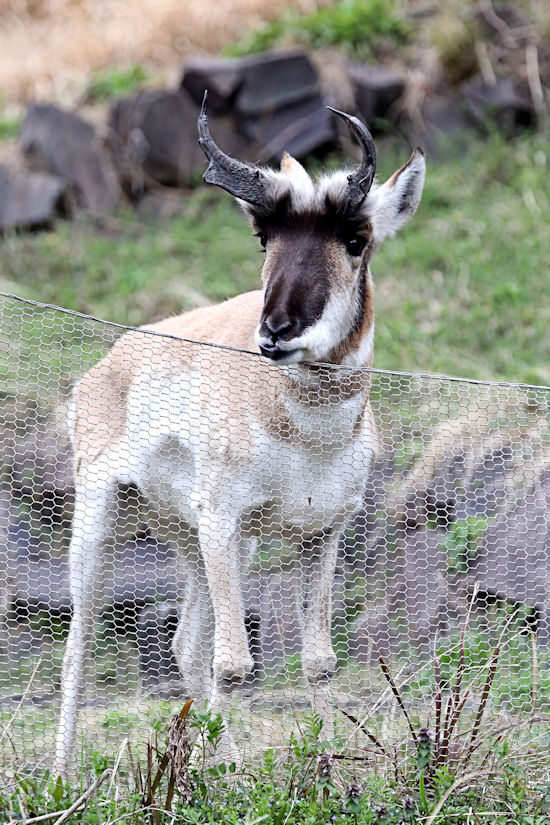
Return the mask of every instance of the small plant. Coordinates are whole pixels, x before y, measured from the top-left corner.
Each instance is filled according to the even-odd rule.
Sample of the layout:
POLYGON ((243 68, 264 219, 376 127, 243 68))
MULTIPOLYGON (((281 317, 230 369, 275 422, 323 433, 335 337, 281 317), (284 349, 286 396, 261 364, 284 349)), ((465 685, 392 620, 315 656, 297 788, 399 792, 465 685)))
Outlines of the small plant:
POLYGON ((21 118, 17 116, 0 115, 0 141, 10 140, 18 137, 21 126, 21 118))
POLYGON ((115 68, 98 70, 94 72, 87 91, 87 96, 90 101, 95 102, 106 100, 130 94, 136 91, 149 80, 149 74, 144 67, 137 63, 125 68, 119 67, 115 68))
POLYGON ((320 8, 304 16, 291 9, 280 19, 270 22, 250 33, 241 41, 228 49, 228 54, 237 55, 259 52, 290 41, 318 48, 337 46, 358 57, 370 57, 382 48, 384 43, 401 44, 408 38, 409 28, 394 0, 338 0, 338 2, 320 8))
POLYGON ((467 572, 478 556, 482 541, 486 533, 489 522, 488 517, 478 516, 470 516, 453 523, 440 545, 447 555, 447 564, 450 569, 457 572, 467 572))

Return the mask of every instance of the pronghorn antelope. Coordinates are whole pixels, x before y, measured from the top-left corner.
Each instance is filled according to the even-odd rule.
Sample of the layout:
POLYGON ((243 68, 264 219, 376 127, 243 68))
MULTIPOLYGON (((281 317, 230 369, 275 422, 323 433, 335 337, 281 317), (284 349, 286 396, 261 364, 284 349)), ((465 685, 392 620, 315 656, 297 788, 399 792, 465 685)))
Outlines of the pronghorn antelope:
MULTIPOLYGON (((127 332, 75 388, 70 424, 75 456, 76 493, 70 559, 73 616, 63 664, 61 712, 56 755, 58 771, 66 772, 72 751, 87 650, 101 601, 102 562, 120 525, 119 485, 135 484, 147 502, 153 526, 164 540, 176 542, 183 569, 181 614, 172 647, 189 695, 208 699, 211 708, 222 712, 232 687, 251 673, 253 666, 245 626, 241 580, 252 540, 264 530, 297 542, 306 567, 300 611, 303 672, 311 687, 313 705, 324 719, 324 736, 332 736, 330 681, 336 662, 331 642, 331 594, 341 527, 360 505, 376 437, 369 400, 368 370, 373 358, 373 287, 368 264, 379 245, 409 220, 420 201, 426 164, 420 148, 382 185, 375 184, 375 148, 369 130, 356 118, 338 111, 360 142, 363 160, 355 170, 327 174, 314 181, 297 161, 285 153, 279 171, 243 164, 221 152, 207 129, 206 96, 199 119, 199 142, 210 162, 203 178, 234 195, 248 215, 264 252, 263 289, 162 321, 143 330, 127 332), (223 347, 262 353, 244 357, 223 347), (215 343, 219 348, 189 344, 182 340, 215 343)), ((235 743, 226 729, 220 753, 234 755, 235 743)))

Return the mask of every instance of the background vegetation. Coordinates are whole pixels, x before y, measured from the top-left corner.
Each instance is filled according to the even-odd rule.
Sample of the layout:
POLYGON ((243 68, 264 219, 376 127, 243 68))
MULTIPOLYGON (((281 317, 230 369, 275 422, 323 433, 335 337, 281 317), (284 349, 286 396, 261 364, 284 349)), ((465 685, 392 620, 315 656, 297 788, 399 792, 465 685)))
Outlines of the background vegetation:
MULTIPOLYGON (((550 784, 532 785, 524 765, 548 756, 548 725, 537 715, 537 697, 548 691, 548 661, 535 656, 536 649, 524 626, 510 640, 522 669, 513 675, 513 689, 531 702, 540 740, 536 749, 534 728, 523 740, 484 723, 491 703, 502 720, 511 683, 510 670, 501 667, 502 652, 488 646, 480 634, 464 637, 417 676, 422 688, 435 697, 432 710, 415 703, 415 691, 387 686, 395 707, 407 707, 401 742, 391 746, 348 718, 364 753, 357 759, 342 737, 328 744, 315 717, 306 718, 283 752, 266 754, 262 763, 236 765, 205 761, 206 747, 215 748, 221 721, 198 709, 189 716, 189 736, 197 736, 196 757, 179 786, 167 771, 165 731, 159 724, 154 741, 133 752, 122 742, 123 760, 111 762, 100 752, 83 754, 80 776, 64 783, 42 767, 16 765, 0 766, 0 821, 14 822, 163 823, 168 822, 283 825, 437 823, 545 825, 550 817, 550 784), (441 752, 442 737, 426 726, 437 721, 437 696, 449 713, 440 725, 450 725, 446 752, 441 752), (476 673, 464 673, 465 660, 480 662, 476 673), (519 742, 525 752, 513 753, 519 742)), ((548 135, 527 132, 511 142, 495 133, 464 148, 464 142, 442 145, 428 159, 428 174, 423 202, 410 225, 381 249, 374 263, 377 314, 376 367, 550 384, 550 302, 546 299, 550 256, 548 221, 550 198, 548 135)), ((260 250, 237 207, 227 195, 202 186, 193 192, 170 194, 171 218, 152 217, 146 201, 140 214, 128 211, 109 218, 80 213, 73 222, 60 222, 54 232, 6 235, 0 246, 0 289, 133 326, 259 286, 260 250)), ((404 23, 403 9, 416 5, 385 0, 343 0, 333 4, 317 3, 307 17, 291 10, 276 18, 284 3, 236 3, 229 37, 235 41, 244 16, 267 22, 232 43, 217 30, 211 44, 237 54, 294 41, 313 46, 340 46, 349 54, 367 58, 393 47, 413 48, 419 33, 404 23)), ((95 43, 78 58, 94 70, 86 91, 88 101, 98 103, 142 86, 154 76, 154 67, 137 62, 136 54, 153 54, 152 42, 132 33, 131 47, 113 70, 101 68, 106 48, 113 48, 112 25, 103 41, 81 31, 80 42, 95 43)), ((474 4, 454 2, 449 14, 464 46, 459 54, 443 23, 434 35, 450 70, 462 76, 468 41, 467 13, 474 4)), ((379 144, 381 180, 404 161, 411 147, 389 137, 379 144)), ((464 567, 479 524, 472 523, 465 534, 451 533, 447 548, 450 566, 464 567)), ((7 150, 19 127, 20 114, 1 101, 0 140, 7 150)), ((24 8, 32 38, 43 37, 44 2, 0 5, 24 8)), ((2 71, 11 50, 0 48, 0 73, 22 97, 41 88, 2 71)), ((71 53, 61 43, 60 13, 47 51, 65 66, 71 53)), ((213 6, 205 3, 189 42, 196 45, 209 32, 213 6)), ((163 2, 159 19, 170 28, 182 13, 182 3, 163 2)), ((25 723, 24 712, 0 722, 0 737, 9 739, 11 728, 25 723)), ((62 25, 74 23, 81 4, 75 4, 62 25)), ((171 41, 170 60, 179 51, 171 41)))
MULTIPOLYGON (((510 143, 496 134, 461 151, 447 147, 443 155, 429 158, 425 192, 418 213, 396 238, 388 240, 373 263, 377 316, 376 367, 389 369, 447 373, 479 378, 550 384, 550 302, 545 299, 550 261, 550 244, 547 222, 550 199, 549 154, 546 136, 528 133, 510 143)), ((55 232, 6 237, 0 248, 0 289, 134 326, 205 302, 221 300, 258 285, 261 262, 258 245, 238 209, 227 195, 205 187, 181 197, 181 213, 171 219, 139 219, 130 213, 114 218, 81 217, 73 223, 59 223, 55 232)), ((385 142, 379 150, 381 180, 405 160, 410 147, 385 142)))

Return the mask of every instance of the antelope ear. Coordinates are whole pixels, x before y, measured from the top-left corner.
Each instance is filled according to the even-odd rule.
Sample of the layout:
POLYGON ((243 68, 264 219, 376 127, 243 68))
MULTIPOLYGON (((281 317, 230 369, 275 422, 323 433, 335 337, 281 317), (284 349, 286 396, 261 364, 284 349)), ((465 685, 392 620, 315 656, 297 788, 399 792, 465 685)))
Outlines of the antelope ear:
POLYGON ((369 209, 371 222, 376 243, 381 243, 384 239, 393 235, 410 219, 416 210, 420 201, 424 183, 426 167, 425 156, 423 150, 417 147, 405 165, 398 170, 382 185, 369 194, 369 209))

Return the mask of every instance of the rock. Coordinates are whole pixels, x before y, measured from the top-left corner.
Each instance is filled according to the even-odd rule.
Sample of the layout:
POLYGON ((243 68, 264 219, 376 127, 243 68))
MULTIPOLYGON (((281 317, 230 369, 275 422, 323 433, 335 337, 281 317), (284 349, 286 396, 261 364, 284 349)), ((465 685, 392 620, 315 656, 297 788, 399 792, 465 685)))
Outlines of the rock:
POLYGON ((327 110, 321 93, 318 72, 307 55, 300 51, 281 52, 268 52, 241 59, 230 60, 200 59, 187 63, 181 85, 193 98, 197 105, 201 104, 205 88, 209 93, 209 105, 214 113, 226 114, 231 117, 236 131, 248 142, 253 144, 253 160, 279 160, 285 150, 298 159, 333 144, 337 135, 334 119, 327 110))
POLYGON ((180 215, 184 207, 184 203, 180 192, 174 189, 163 188, 149 191, 145 193, 136 206, 139 215, 147 220, 171 220, 180 215))
POLYGON ((139 656, 139 667, 140 679, 144 687, 150 695, 158 695, 166 697, 177 695, 182 692, 183 684, 177 663, 171 649, 171 642, 177 626, 179 614, 179 607, 177 602, 171 600, 160 603, 147 604, 141 611, 139 615, 137 629, 137 640, 139 656))
POLYGON ((0 459, 3 480, 9 488, 12 498, 25 498, 35 512, 39 512, 42 520, 51 519, 53 523, 71 520, 74 491, 72 450, 65 427, 61 428, 52 418, 46 417, 31 403, 23 400, 11 409, 9 403, 5 403, 4 418, 0 425, 0 459))
POLYGON ((405 81, 400 75, 388 68, 376 65, 372 66, 356 63, 350 63, 348 69, 348 75, 353 85, 355 95, 356 109, 359 116, 368 123, 377 118, 387 118, 391 108, 403 94, 405 90, 405 81))
POLYGON ((306 100, 248 118, 243 123, 243 132, 258 148, 255 154, 258 160, 265 162, 272 160, 279 162, 285 150, 297 159, 302 159, 313 152, 326 149, 333 145, 336 137, 336 126, 334 118, 326 108, 320 94, 306 100))
POLYGON ((455 154, 458 148, 466 152, 477 137, 473 124, 466 111, 463 102, 455 96, 449 96, 432 93, 426 96, 421 109, 421 117, 409 125, 409 141, 413 144, 418 143, 432 156, 441 157, 446 153, 455 154), (447 144, 441 141, 442 136, 452 135, 453 140, 447 144))
POLYGON ((501 131, 510 136, 516 133, 523 128, 530 127, 534 121, 534 113, 531 100, 526 94, 521 94, 510 78, 499 78, 494 85, 487 84, 477 76, 461 86, 461 93, 468 113, 477 127, 487 132, 487 121, 493 121, 501 131))
POLYGON ((17 615, 24 620, 30 612, 45 611, 56 616, 66 616, 70 615, 71 603, 69 585, 69 566, 65 561, 55 558, 51 559, 51 548, 47 545, 43 544, 35 554, 41 560, 36 560, 32 556, 18 558, 14 576, 13 602, 17 615))
MULTIPOLYGON (((115 162, 124 186, 131 196, 139 196, 143 191, 159 185, 178 187, 197 182, 205 169, 205 157, 198 143, 197 130, 198 107, 184 91, 155 90, 143 92, 133 97, 117 100, 111 108, 109 118, 115 162)), ((214 119, 210 118, 211 131, 217 142, 230 154, 238 156, 243 154, 244 145, 232 132, 214 119)))
POLYGON ((242 61, 230 58, 197 57, 188 61, 185 66, 181 86, 190 96, 197 106, 201 106, 205 90, 208 90, 208 102, 209 112, 219 115, 227 114, 233 107, 235 95, 241 83, 242 61))
POLYGON ((549 640, 550 634, 550 546, 550 526, 547 521, 550 508, 550 469, 546 469, 529 492, 519 493, 520 499, 514 507, 501 514, 488 528, 483 546, 472 574, 479 585, 480 591, 505 601, 522 603, 534 609, 538 624, 539 639, 549 640))
POLYGON ((28 110, 22 126, 19 145, 28 166, 33 171, 49 172, 62 178, 68 183, 77 204, 96 212, 109 212, 118 204, 121 192, 113 167, 106 149, 92 125, 76 115, 65 111, 53 105, 32 105, 28 110))
POLYGON ((274 110, 304 101, 316 96, 319 91, 319 81, 315 66, 304 52, 270 52, 245 58, 242 62, 241 81, 235 100, 234 110, 245 116, 261 115, 268 110, 274 110))
POLYGON ((305 52, 295 50, 267 52, 239 59, 218 59, 200 58, 189 62, 185 68, 181 84, 199 106, 202 102, 204 91, 208 89, 209 103, 213 112, 221 113, 232 112, 242 116, 258 115, 311 98, 319 93, 319 81, 316 69, 305 52))
POLYGON ((297 568, 289 571, 266 570, 254 575, 250 575, 245 583, 244 596, 247 613, 251 619, 252 637, 251 642, 253 659, 260 668, 275 667, 290 655, 300 650, 301 645, 299 620, 295 609, 299 602, 299 582, 300 572, 297 568))
POLYGON ((369 578, 375 579, 382 575, 385 582, 383 599, 371 601, 356 623, 353 644, 360 658, 367 661, 379 649, 383 656, 411 655, 411 648, 418 654, 428 654, 436 630, 442 630, 455 610, 446 574, 447 570, 446 557, 441 545, 446 532, 440 528, 409 531, 399 530, 392 537, 384 536, 379 551, 379 571, 369 570, 369 578), (388 538, 396 549, 389 550, 388 538))
POLYGON ((30 173, 11 169, 5 164, 0 164, 0 231, 20 228, 33 229, 50 226, 56 217, 65 211, 66 182, 58 176, 40 172, 30 173))
MULTIPOLYGON (((0 631, 2 627, 2 623, 13 597, 13 577, 14 563, 16 558, 10 534, 11 508, 11 498, 9 488, 3 484, 0 488, 0 631)), ((3 638, 0 632, 0 652, 3 648, 3 638)))
MULTIPOLYGON (((148 602, 174 598, 178 591, 177 566, 174 551, 150 538, 132 540, 121 545, 105 561, 106 588, 104 603, 108 608, 123 611, 129 621, 136 610, 148 602)), ((70 612, 69 570, 67 560, 52 557, 52 547, 43 543, 38 546, 33 546, 27 554, 19 553, 14 576, 14 601, 17 607, 28 611, 43 610, 54 613, 64 614, 70 612)))

